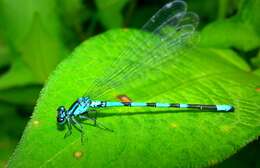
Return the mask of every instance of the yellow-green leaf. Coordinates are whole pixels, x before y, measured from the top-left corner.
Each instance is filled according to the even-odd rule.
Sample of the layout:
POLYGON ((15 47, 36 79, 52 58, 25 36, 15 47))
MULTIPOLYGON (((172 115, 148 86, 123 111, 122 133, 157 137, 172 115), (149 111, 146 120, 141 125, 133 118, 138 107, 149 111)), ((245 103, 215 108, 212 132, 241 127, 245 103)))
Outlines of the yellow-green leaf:
MULTIPOLYGON (((95 168, 110 167, 203 167, 215 164, 225 159, 260 135, 260 103, 260 93, 255 90, 259 85, 260 77, 250 72, 240 63, 236 65, 230 60, 229 61, 218 52, 203 48, 197 48, 182 55, 174 56, 158 68, 161 70, 156 72, 156 68, 151 72, 144 73, 142 78, 138 78, 135 82, 129 81, 112 92, 108 92, 102 99, 115 100, 118 94, 126 94, 134 101, 143 101, 152 102, 159 101, 183 103, 232 104, 235 108, 234 112, 229 113, 192 111, 175 109, 166 110, 147 108, 106 108, 98 110, 98 121, 115 132, 110 132, 84 123, 85 139, 84 145, 80 140, 80 132, 73 128, 73 134, 65 139, 63 138, 66 130, 59 130, 56 124, 56 110, 58 106, 63 105, 67 107, 77 98, 83 95, 91 83, 98 77, 102 77, 102 71, 110 68, 111 62, 118 57, 120 53, 130 46, 134 47, 123 57, 136 59, 134 53, 143 52, 133 46, 139 44, 138 38, 154 43, 156 39, 142 32, 131 30, 127 31, 121 30, 113 30, 91 39, 80 45, 69 58, 62 62, 51 76, 40 97, 31 120, 27 126, 21 141, 9 163, 9 167, 65 167, 91 167, 95 168), (135 42, 132 38, 133 34, 138 37, 135 42), (145 76, 150 78, 146 80, 145 76)), ((158 50, 157 57, 166 53, 162 50, 158 50)), ((117 65, 115 69, 119 70, 123 65, 117 65)))

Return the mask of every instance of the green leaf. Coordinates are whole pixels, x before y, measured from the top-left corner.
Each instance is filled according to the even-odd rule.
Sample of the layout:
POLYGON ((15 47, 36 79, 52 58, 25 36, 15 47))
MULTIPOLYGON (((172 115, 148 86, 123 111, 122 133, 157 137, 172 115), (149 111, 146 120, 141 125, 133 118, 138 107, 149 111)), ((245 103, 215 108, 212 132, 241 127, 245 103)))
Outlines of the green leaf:
POLYGON ((4 0, 0 0, 0 15, 2 19, 1 24, 1 28, 6 31, 4 32, 7 37, 12 45, 16 48, 20 46, 24 41, 24 39, 31 27, 36 13, 40 14, 44 27, 47 32, 51 32, 53 37, 59 37, 60 26, 59 24, 55 1, 49 0, 38 0, 40 1, 26 0, 22 1, 16 0, 12 1, 4 0))
POLYGON ((7 163, 8 159, 15 147, 15 143, 11 139, 6 133, 7 132, 2 131, 4 126, 6 129, 6 124, 5 124, 7 120, 6 116, 10 117, 9 113, 14 113, 16 108, 8 106, 1 103, 0 106, 0 117, 1 125, 0 140, 0 144, 1 148, 0 153, 0 165, 1 167, 5 167, 7 163))
POLYGON ((253 57, 251 60, 252 63, 255 68, 260 68, 260 49, 256 57, 253 57))
POLYGON ((4 33, 6 40, 12 49, 12 55, 18 57, 16 56, 21 56, 23 60, 35 75, 38 80, 42 82, 45 81, 49 74, 55 67, 60 60, 65 57, 66 51, 64 45, 61 38, 61 27, 60 22, 58 16, 57 7, 55 1, 49 0, 41 0, 37 1, 29 0, 21 1, 17 0, 11 1, 4 0, 0 0, 0 13, 1 21, 0 25, 1 29, 6 31, 4 33))
POLYGON ((1 125, 0 138, 0 144, 1 148, 0 153, 0 167, 6 167, 6 166, 8 159, 11 155, 14 150, 19 138, 21 135, 26 123, 26 120, 22 119, 21 118, 16 112, 14 106, 7 105, 2 103, 0 103, 0 121, 1 125), (11 120, 12 122, 9 121, 11 120))
MULTIPOLYGON (((162 64, 160 72, 153 71, 143 75, 151 78, 147 79, 143 78, 135 81, 127 82, 121 87, 105 95, 106 100, 116 100, 116 96, 120 94, 126 94, 134 101, 161 102, 177 102, 219 104, 233 104, 236 112, 228 113, 189 111, 176 109, 169 111, 164 109, 144 108, 105 108, 98 111, 98 122, 115 131, 112 132, 84 124, 85 138, 85 143, 81 145, 80 132, 73 128, 73 134, 65 139, 63 138, 66 131, 58 130, 56 123, 56 110, 58 106, 63 105, 67 107, 85 92, 96 77, 102 75, 102 71, 108 69, 112 61, 124 50, 130 46, 134 47, 138 42, 128 43, 134 34, 138 38, 154 43, 156 39, 138 31, 113 30, 91 39, 79 46, 70 57, 60 64, 50 78, 39 99, 32 118, 28 124, 21 141, 9 163, 9 167, 62 167, 66 166, 73 167, 161 167, 203 167, 218 163, 233 154, 242 147, 260 135, 259 110, 260 95, 255 88, 259 83, 260 77, 246 71, 244 66, 234 65, 232 61, 227 59, 217 52, 204 48, 188 51, 183 55, 176 56, 162 64)), ((136 48, 127 53, 126 58, 137 58, 132 54, 142 52, 136 48)), ((158 50, 158 56, 165 54, 164 50, 158 50)), ((120 70, 121 64, 114 68, 120 70)))
POLYGON ((0 68, 1 68, 8 65, 10 62, 10 57, 7 55, 6 55, 4 50, 6 49, 1 47, 3 46, 0 46, 0 68))
POLYGON ((11 139, 4 137, 0 137, 0 143, 1 147, 0 156, 0 167, 6 167, 8 162, 8 160, 15 148, 16 143, 18 143, 14 140, 16 139, 11 139))
POLYGON ((227 61, 234 64, 235 65, 239 68, 244 70, 246 71, 250 71, 250 67, 249 66, 237 53, 230 49, 219 49, 211 48, 211 50, 220 56, 226 59, 226 61, 227 61))
POLYGON ((2 40, 3 40, 1 36, 1 33, 0 35, 0 68, 9 64, 10 62, 9 52, 10 52, 8 48, 4 43, 2 40))
POLYGON ((260 24, 259 19, 260 21, 260 15, 259 11, 260 9, 260 1, 258 0, 253 0, 247 1, 249 0, 242 0, 241 3, 241 8, 238 14, 242 21, 251 25, 254 27, 255 31, 257 31, 259 37, 260 35, 260 29, 259 31, 260 24))
POLYGON ((241 21, 236 18, 231 18, 233 19, 222 20, 213 22, 206 26, 203 30, 201 34, 201 40, 200 45, 206 47, 211 47, 226 48, 233 47, 246 51, 252 50, 260 45, 260 39, 254 28, 249 24, 241 22, 241 21))
MULTIPOLYGON (((260 76, 260 68, 256 70, 255 69, 254 73, 259 76, 260 76)), ((260 89, 260 85, 259 83, 259 87, 260 89)))
POLYGON ((24 86, 30 84, 34 84, 38 83, 34 76, 28 67, 19 59, 15 59, 10 69, 4 74, 0 77, 0 90, 2 90, 14 87, 24 86))
POLYGON ((259 25, 260 16, 259 12, 260 8, 260 1, 258 0, 246 1, 248 0, 242 0, 238 14, 230 18, 223 20, 216 21, 209 24, 204 28, 202 32, 202 36, 201 45, 206 46, 223 48, 234 47, 244 51, 248 51, 256 48, 260 46, 260 33, 259 29, 260 23, 259 25))
POLYGON ((86 8, 81 0, 59 0, 57 1, 59 5, 62 9, 62 11, 60 11, 65 22, 68 26, 73 27, 77 27, 79 28, 83 20, 90 17, 90 11, 86 9, 86 8))
POLYGON ((0 100, 3 101, 14 104, 25 105, 35 105, 37 98, 39 94, 40 90, 43 87, 39 86, 25 86, 27 87, 10 88, 11 89, 0 90, 0 100))
POLYGON ((13 139, 17 139, 14 141, 17 141, 20 137, 25 126, 27 119, 22 118, 17 112, 15 106, 11 106, 3 103, 1 101, 0 106, 0 113, 1 131, 0 136, 4 136, 13 139), (9 121, 11 120, 12 122, 9 121))
POLYGON ((128 1, 129 0, 105 0, 107 1, 101 0, 95 0, 96 5, 98 9, 98 16, 102 24, 108 29, 122 27, 123 25, 123 17, 121 11, 128 1))
POLYGON ((81 40, 86 38, 84 32, 85 32, 85 28, 83 26, 84 22, 85 24, 88 19, 90 19, 93 14, 89 7, 81 0, 57 0, 57 3, 59 7, 59 12, 61 16, 64 23, 63 29, 62 29, 66 42, 66 46, 67 46, 71 48, 75 48, 76 44, 78 44, 81 40))
POLYGON ((20 47, 21 55, 23 59, 29 66, 36 75, 35 75, 41 82, 45 81, 49 74, 55 67, 61 59, 61 58, 65 56, 65 53, 63 49, 59 40, 54 37, 45 30, 42 24, 40 14, 36 13, 32 23, 32 26, 23 43, 20 47))
POLYGON ((219 168, 232 168, 234 167, 239 168, 256 167, 258 166, 252 166, 257 164, 257 161, 259 157, 260 151, 259 153, 260 145, 259 140, 257 141, 258 140, 254 141, 243 148, 237 153, 230 158, 219 164, 214 167, 219 168))
POLYGON ((152 6, 148 5, 150 6, 142 6, 138 8, 138 9, 133 12, 132 11, 131 17, 129 16, 131 18, 125 18, 129 20, 125 20, 130 23, 127 24, 127 26, 132 27, 138 27, 138 28, 142 27, 147 20, 158 10, 158 6, 154 5, 156 6, 152 6), (134 19, 137 18, 139 19, 134 19))

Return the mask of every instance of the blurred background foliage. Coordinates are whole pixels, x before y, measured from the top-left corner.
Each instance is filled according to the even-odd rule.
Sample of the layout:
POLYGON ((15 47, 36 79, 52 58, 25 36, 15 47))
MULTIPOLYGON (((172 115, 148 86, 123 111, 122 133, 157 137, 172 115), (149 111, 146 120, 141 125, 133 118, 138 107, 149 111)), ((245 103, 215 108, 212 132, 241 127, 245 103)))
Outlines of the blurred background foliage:
MULTIPOLYGON (((83 41, 95 35, 103 32, 109 29, 127 27, 140 28, 150 16, 156 12, 156 11, 169 0, 40 0, 36 1, 32 0, 0 0, 0 130, 0 167, 4 166, 8 160, 20 138, 27 122, 31 115, 38 96, 51 71, 53 71, 58 63, 63 59, 78 45, 83 41)), ((198 29, 201 31, 201 41, 199 45, 203 47, 231 48, 247 61, 251 68, 252 72, 260 75, 260 54, 259 50, 260 40, 260 4, 259 0, 187 0, 190 10, 194 11, 199 14, 201 21, 198 29)), ((259 140, 255 140, 244 148, 239 152, 222 163, 215 166, 217 167, 260 167, 260 147, 259 140)))

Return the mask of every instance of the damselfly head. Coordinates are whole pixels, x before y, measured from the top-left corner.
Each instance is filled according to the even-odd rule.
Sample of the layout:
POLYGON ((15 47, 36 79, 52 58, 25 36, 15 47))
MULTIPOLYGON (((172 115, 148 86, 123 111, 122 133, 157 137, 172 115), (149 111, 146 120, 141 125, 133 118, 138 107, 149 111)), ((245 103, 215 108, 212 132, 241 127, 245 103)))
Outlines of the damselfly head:
POLYGON ((64 106, 60 106, 59 108, 58 106, 57 113, 57 120, 58 124, 63 125, 66 121, 66 110, 64 106))

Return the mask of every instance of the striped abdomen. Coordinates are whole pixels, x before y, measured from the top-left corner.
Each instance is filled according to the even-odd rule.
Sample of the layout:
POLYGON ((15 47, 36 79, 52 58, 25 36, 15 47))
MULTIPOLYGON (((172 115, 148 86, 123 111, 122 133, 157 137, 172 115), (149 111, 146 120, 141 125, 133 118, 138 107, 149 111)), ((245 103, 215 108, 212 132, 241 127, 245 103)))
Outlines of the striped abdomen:
POLYGON ((234 111, 234 110, 233 106, 229 105, 213 105, 195 104, 185 104, 167 103, 154 103, 136 102, 116 102, 98 101, 93 101, 91 107, 120 107, 124 106, 135 107, 149 107, 168 108, 187 108, 203 110, 218 111, 234 111))

